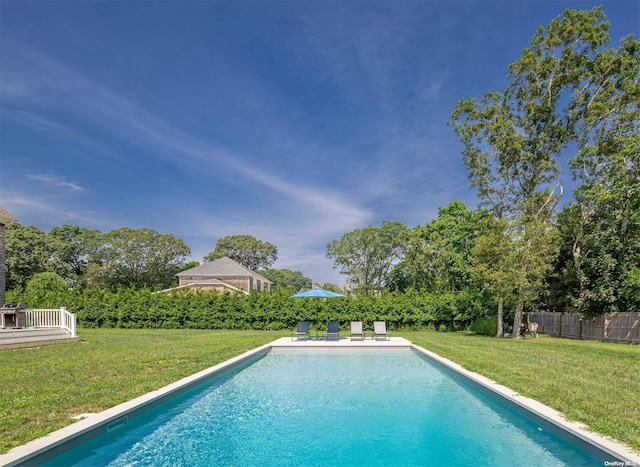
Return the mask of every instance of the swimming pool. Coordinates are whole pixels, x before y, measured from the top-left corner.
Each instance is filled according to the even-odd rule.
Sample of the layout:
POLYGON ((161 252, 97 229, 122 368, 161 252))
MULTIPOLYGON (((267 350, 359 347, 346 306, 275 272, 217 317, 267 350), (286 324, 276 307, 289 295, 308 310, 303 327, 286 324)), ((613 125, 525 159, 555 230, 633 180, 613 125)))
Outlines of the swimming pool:
POLYGON ((614 459, 610 456, 577 446, 548 424, 497 398, 460 375, 417 353, 409 351, 332 354, 321 352, 273 352, 250 359, 147 411, 112 422, 107 432, 92 438, 41 465, 114 465, 192 466, 197 465, 412 465, 548 465, 595 466, 614 459))

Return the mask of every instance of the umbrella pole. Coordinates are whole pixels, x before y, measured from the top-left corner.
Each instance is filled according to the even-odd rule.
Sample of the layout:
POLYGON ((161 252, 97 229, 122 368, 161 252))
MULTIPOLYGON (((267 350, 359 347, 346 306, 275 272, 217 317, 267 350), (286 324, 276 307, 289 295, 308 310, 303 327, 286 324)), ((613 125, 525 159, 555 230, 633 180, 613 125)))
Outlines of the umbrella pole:
POLYGON ((319 302, 320 304, 320 299, 319 296, 316 300, 316 340, 320 340, 318 339, 319 331, 319 323, 320 307, 319 302))

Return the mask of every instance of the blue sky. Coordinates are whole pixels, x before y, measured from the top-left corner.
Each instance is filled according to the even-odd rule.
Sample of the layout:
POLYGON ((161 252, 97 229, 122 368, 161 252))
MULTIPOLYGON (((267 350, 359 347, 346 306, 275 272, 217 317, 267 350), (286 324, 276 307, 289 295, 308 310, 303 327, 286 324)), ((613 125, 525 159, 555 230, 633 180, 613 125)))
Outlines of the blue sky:
POLYGON ((285 2, 0 1, 0 205, 26 225, 35 225, 47 232, 54 226, 73 224, 106 232, 119 227, 147 227, 182 238, 191 249, 193 259, 202 260, 222 235, 249 234, 278 246, 279 258, 274 267, 299 270, 316 282, 346 282, 326 256, 326 244, 352 230, 396 219, 411 227, 428 222, 453 199, 475 208, 477 200, 468 184, 459 141, 446 123, 456 102, 462 97, 479 97, 490 89, 504 89, 508 64, 518 58, 539 25, 545 25, 567 7, 586 9, 602 3, 611 25, 612 47, 627 33, 640 34, 640 2, 623 0, 603 2, 511 1, 285 2))

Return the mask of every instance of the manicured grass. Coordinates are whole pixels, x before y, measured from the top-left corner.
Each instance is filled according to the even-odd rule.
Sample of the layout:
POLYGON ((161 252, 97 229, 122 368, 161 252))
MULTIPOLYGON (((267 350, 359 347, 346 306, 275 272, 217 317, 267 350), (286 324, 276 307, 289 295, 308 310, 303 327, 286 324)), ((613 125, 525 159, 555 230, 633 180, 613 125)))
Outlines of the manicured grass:
MULTIPOLYGON (((0 351, 0 453, 69 424, 72 416, 87 412, 98 412, 156 389, 283 336, 289 336, 291 331, 233 331, 81 329, 79 343, 37 348, 0 351)), ((542 336, 537 340, 529 338, 523 340, 497 339, 459 333, 411 332, 394 332, 434 352, 556 409, 572 420, 581 421, 594 431, 613 437, 640 451, 640 346, 560 339, 542 336)))
POLYGON ((462 333, 412 332, 401 332, 402 336, 421 346, 455 362, 467 369, 481 374, 526 396, 537 400, 561 412, 570 420, 584 423, 591 430, 618 440, 640 452, 640 346, 556 338, 540 335, 539 339, 527 338, 523 340, 499 339, 462 333))
POLYGON ((83 413, 98 412, 139 396, 272 341, 291 332, 247 331, 84 329, 80 329, 78 343, 33 348, 0 351, 0 454, 73 422, 71 417, 83 413))

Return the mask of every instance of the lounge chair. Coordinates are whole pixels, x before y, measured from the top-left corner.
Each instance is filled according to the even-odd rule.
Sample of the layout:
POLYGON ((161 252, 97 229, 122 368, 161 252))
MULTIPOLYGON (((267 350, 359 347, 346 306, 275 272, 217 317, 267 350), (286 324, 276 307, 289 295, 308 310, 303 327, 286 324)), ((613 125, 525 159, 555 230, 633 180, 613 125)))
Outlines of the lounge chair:
POLYGON ((390 336, 387 332, 386 327, 386 322, 384 321, 375 321, 374 326, 373 339, 378 340, 379 337, 381 337, 386 340, 386 338, 390 340, 390 336))
POLYGON ((334 321, 328 323, 327 328, 326 339, 328 340, 334 338, 339 341, 339 323, 334 321))
POLYGON ((355 338, 364 340, 365 339, 365 335, 362 329, 362 324, 361 320, 356 322, 351 322, 351 324, 350 339, 353 340, 355 338))
POLYGON ((311 324, 307 321, 299 321, 297 324, 296 330, 293 332, 292 337, 292 342, 294 338, 294 337, 299 339, 299 338, 303 337, 310 338, 309 325, 311 324))

